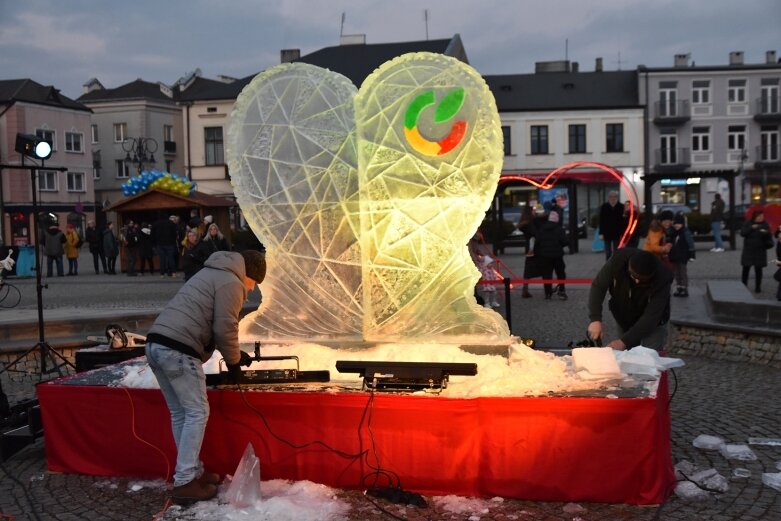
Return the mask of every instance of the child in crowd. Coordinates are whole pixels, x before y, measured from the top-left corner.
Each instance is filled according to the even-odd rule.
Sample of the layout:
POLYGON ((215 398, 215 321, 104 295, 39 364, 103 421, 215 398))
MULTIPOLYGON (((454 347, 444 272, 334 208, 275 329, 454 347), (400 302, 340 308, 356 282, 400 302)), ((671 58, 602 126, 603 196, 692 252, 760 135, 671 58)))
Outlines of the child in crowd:
POLYGON ((677 286, 677 288, 673 296, 678 297, 688 297, 688 283, 687 264, 689 260, 695 258, 695 248, 693 239, 689 230, 686 226, 685 217, 681 212, 674 217, 670 237, 671 248, 668 255, 669 261, 671 262, 677 286))

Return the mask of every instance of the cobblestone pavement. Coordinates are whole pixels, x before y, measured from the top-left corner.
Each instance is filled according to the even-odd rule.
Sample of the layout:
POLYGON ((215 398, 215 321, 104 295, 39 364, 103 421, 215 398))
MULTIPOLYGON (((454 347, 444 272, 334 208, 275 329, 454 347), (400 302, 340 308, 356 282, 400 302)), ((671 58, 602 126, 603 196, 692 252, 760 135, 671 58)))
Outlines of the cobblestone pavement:
MULTIPOLYGON (((471 511, 457 514, 441 509, 429 497, 429 509, 382 504, 392 514, 411 520, 621 520, 677 520, 684 521, 781 520, 781 493, 761 483, 762 473, 780 472, 776 467, 781 458, 781 446, 752 446, 759 460, 744 463, 725 459, 718 453, 694 449, 691 441, 700 434, 718 435, 730 443, 745 443, 749 437, 781 438, 781 418, 776 400, 781 394, 781 375, 778 370, 763 366, 690 357, 683 368, 676 370, 678 385, 672 403, 672 462, 688 460, 701 469, 714 468, 729 480, 729 490, 702 501, 683 500, 674 496, 658 507, 580 503, 583 512, 565 512, 565 504, 507 500, 482 502, 487 512, 471 511), (733 478, 732 471, 739 466, 752 472, 750 478, 733 478)), ((41 439, 0 465, 0 514, 13 515, 18 520, 149 520, 163 508, 165 491, 160 482, 137 492, 128 491, 129 480, 76 475, 51 474, 46 471, 44 445, 41 439)), ((46 309, 69 307, 80 313, 92 307, 117 308, 120 319, 122 308, 160 307, 177 291, 182 279, 139 277, 82 275, 50 280, 44 295, 46 309)), ((521 299, 513 290, 512 317, 514 334, 536 339, 540 346, 561 347, 584 338, 587 321, 585 305, 588 285, 570 285, 568 301, 544 301, 541 288, 533 287, 533 299, 521 299)), ((691 286, 703 287, 710 278, 740 278, 739 252, 709 253, 710 244, 698 244, 698 259, 690 267, 691 286)), ((569 278, 591 278, 604 260, 602 254, 591 253, 588 242, 581 240, 581 253, 566 256, 569 278)), ((366 521, 392 519, 372 506, 358 491, 339 491, 339 495, 351 504, 349 519, 366 521)), ((29 279, 11 280, 23 290, 22 307, 35 310, 34 282, 29 279)), ((519 250, 501 257, 516 274, 522 273, 523 256, 519 250)), ((774 298, 776 285, 768 268, 761 298, 774 298)), ((177 509, 168 511, 164 519, 188 519, 187 511, 177 509)), ((614 330, 608 322, 606 337, 614 330)))

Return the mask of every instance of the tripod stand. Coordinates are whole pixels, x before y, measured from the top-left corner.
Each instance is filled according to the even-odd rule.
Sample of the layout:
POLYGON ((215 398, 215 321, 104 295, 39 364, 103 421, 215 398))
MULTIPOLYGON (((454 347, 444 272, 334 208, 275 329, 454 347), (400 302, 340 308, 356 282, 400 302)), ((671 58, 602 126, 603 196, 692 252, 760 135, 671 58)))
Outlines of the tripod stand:
MULTIPOLYGON (((7 364, 0 371, 0 375, 6 371, 23 372, 29 372, 11 368, 38 350, 40 363, 40 376, 56 371, 59 376, 63 375, 61 368, 68 365, 75 370, 75 366, 46 342, 44 329, 42 289, 47 286, 42 285, 41 273, 40 238, 36 235, 40 232, 39 223, 39 216, 37 194, 37 166, 26 167, 24 159, 26 154, 22 154, 21 168, 29 170, 31 175, 32 191, 32 207, 34 223, 34 228, 36 232, 35 245, 35 261, 36 283, 37 309, 39 339, 38 343, 7 364), (51 362, 52 368, 47 370, 47 360, 51 362)), ((42 158, 40 168, 44 167, 44 162, 42 158)), ((56 170, 65 171, 63 167, 56 170)))

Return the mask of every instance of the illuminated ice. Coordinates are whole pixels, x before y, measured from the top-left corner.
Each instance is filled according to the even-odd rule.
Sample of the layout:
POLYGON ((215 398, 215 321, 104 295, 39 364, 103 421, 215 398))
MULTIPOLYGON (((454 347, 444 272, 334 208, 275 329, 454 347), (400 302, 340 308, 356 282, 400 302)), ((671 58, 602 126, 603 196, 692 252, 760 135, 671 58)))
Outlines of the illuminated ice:
POLYGON ((415 53, 396 58, 377 69, 357 91, 347 78, 327 70, 301 63, 280 65, 257 75, 238 97, 228 130, 227 155, 236 197, 252 229, 267 248, 268 275, 262 286, 263 307, 242 322, 242 336, 273 340, 403 341, 424 338, 429 341, 494 344, 510 342, 505 321, 497 313, 477 305, 472 292, 479 275, 465 246, 478 227, 493 196, 502 165, 503 146, 500 122, 494 99, 480 75, 461 61, 437 54, 415 53))

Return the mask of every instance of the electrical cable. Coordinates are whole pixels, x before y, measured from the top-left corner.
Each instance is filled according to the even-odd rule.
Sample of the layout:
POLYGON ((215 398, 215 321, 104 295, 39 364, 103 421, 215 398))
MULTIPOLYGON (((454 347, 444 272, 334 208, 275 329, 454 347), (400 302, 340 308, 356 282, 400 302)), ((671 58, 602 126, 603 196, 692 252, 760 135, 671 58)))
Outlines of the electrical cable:
POLYGON ((672 370, 672 367, 669 371, 672 375, 674 382, 674 386, 671 394, 668 400, 667 406, 668 410, 670 409, 672 401, 677 391, 678 385, 678 381, 677 376, 673 368, 672 370))

